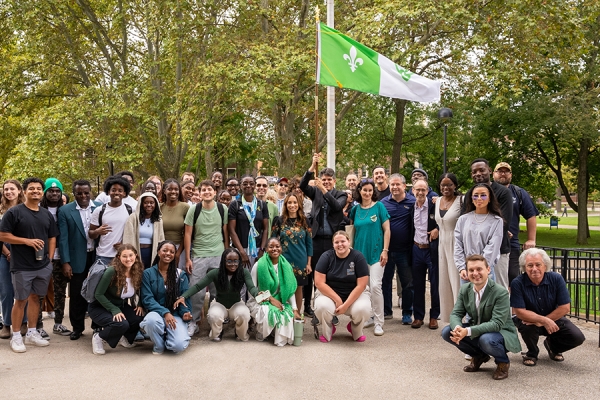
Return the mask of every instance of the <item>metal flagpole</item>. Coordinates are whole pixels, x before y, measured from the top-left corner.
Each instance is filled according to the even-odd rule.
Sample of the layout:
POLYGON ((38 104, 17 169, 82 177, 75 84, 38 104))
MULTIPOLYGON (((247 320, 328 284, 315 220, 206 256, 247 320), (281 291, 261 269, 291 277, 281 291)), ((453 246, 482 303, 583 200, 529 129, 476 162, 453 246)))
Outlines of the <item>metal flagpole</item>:
POLYGON ((316 34, 316 41, 315 70, 315 93, 314 97, 315 103, 315 115, 314 119, 315 129, 315 153, 318 153, 319 133, 319 128, 318 105, 318 91, 319 85, 317 82, 318 78, 317 73, 318 75, 319 57, 318 59, 319 41, 319 26, 320 18, 319 14, 320 12, 318 6, 315 7, 316 21, 316 27, 317 25, 316 34))
MULTIPOLYGON (((335 117, 336 119, 335 110, 335 87, 328 86, 327 89, 327 167, 335 169, 336 160, 335 147, 335 117)), ((334 28, 334 0, 327 0, 327 25, 332 28, 334 28)))

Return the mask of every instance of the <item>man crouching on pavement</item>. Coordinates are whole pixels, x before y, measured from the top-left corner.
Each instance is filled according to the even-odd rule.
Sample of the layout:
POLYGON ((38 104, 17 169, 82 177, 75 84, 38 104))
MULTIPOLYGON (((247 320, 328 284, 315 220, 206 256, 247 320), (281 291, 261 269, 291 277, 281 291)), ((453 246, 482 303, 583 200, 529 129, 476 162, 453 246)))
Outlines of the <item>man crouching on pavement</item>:
POLYGON ((471 363, 462 369, 466 372, 475 372, 479 370, 481 365, 490 360, 490 356, 494 357, 497 366, 492 379, 499 380, 507 378, 510 362, 506 352, 518 353, 522 350, 515 327, 511 319, 509 293, 505 288, 488 279, 490 269, 485 258, 480 255, 472 255, 466 258, 466 263, 469 283, 462 286, 453 310, 450 316, 450 325, 441 330, 443 339, 454 345, 461 351, 471 356, 471 363), (462 320, 467 313, 471 318, 470 323, 462 325, 462 320))

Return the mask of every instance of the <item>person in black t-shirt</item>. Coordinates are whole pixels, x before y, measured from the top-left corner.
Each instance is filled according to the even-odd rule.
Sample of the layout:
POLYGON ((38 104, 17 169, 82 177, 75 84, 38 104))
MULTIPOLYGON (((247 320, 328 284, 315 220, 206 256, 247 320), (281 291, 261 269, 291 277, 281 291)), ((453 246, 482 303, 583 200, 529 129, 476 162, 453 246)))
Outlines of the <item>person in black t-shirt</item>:
POLYGON ((25 343, 37 346, 48 346, 49 342, 41 337, 35 326, 39 309, 39 296, 46 296, 52 271, 50 260, 56 247, 56 236, 58 236, 58 228, 51 213, 47 210, 38 206, 43 196, 44 184, 40 178, 28 178, 23 183, 25 202, 9 209, 3 218, 0 227, 0 242, 11 243, 11 271, 15 302, 12 312, 12 318, 13 336, 10 343, 13 352, 26 352, 20 331, 25 306, 28 302, 28 331, 25 338, 25 343))
POLYGON ((316 265, 315 278, 315 285, 317 289, 315 296, 315 316, 324 328, 319 340, 325 343, 331 341, 335 328, 332 323, 334 315, 345 314, 351 318, 346 329, 351 333, 355 341, 362 342, 367 338, 362 334, 364 322, 370 317, 371 311, 370 292, 366 290, 369 280, 369 267, 363 255, 359 251, 351 249, 348 234, 344 231, 338 231, 333 236, 333 249, 324 252, 316 265))

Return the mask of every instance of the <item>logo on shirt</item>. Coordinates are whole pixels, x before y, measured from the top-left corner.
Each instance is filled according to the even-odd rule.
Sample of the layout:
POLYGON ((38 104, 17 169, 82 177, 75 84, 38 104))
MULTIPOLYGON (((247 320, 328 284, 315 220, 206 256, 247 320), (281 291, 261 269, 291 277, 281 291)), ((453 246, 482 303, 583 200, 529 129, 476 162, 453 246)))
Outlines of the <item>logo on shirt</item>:
POLYGON ((349 267, 347 270, 347 275, 355 275, 355 264, 354 262, 350 262, 349 267))
POLYGON ((378 216, 374 215, 370 217, 370 219, 372 222, 376 222, 377 221, 377 217, 378 216))

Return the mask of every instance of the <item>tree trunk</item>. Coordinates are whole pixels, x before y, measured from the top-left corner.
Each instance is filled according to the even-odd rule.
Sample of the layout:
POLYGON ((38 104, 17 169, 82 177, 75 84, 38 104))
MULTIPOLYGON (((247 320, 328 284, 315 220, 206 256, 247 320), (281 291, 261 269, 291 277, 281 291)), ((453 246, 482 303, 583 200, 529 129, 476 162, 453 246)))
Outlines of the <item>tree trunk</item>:
POLYGON ((394 99, 394 101, 396 108, 396 119, 393 142, 392 158, 391 163, 391 173, 397 173, 400 171, 401 153, 403 138, 403 129, 405 114, 405 108, 408 100, 394 99))
POLYGON ((588 216, 587 208, 588 188, 589 175, 588 172, 588 159, 590 144, 590 138, 585 137, 580 140, 580 144, 578 165, 577 184, 578 222, 577 237, 576 244, 584 245, 588 243, 588 239, 590 236, 587 216, 588 216))

